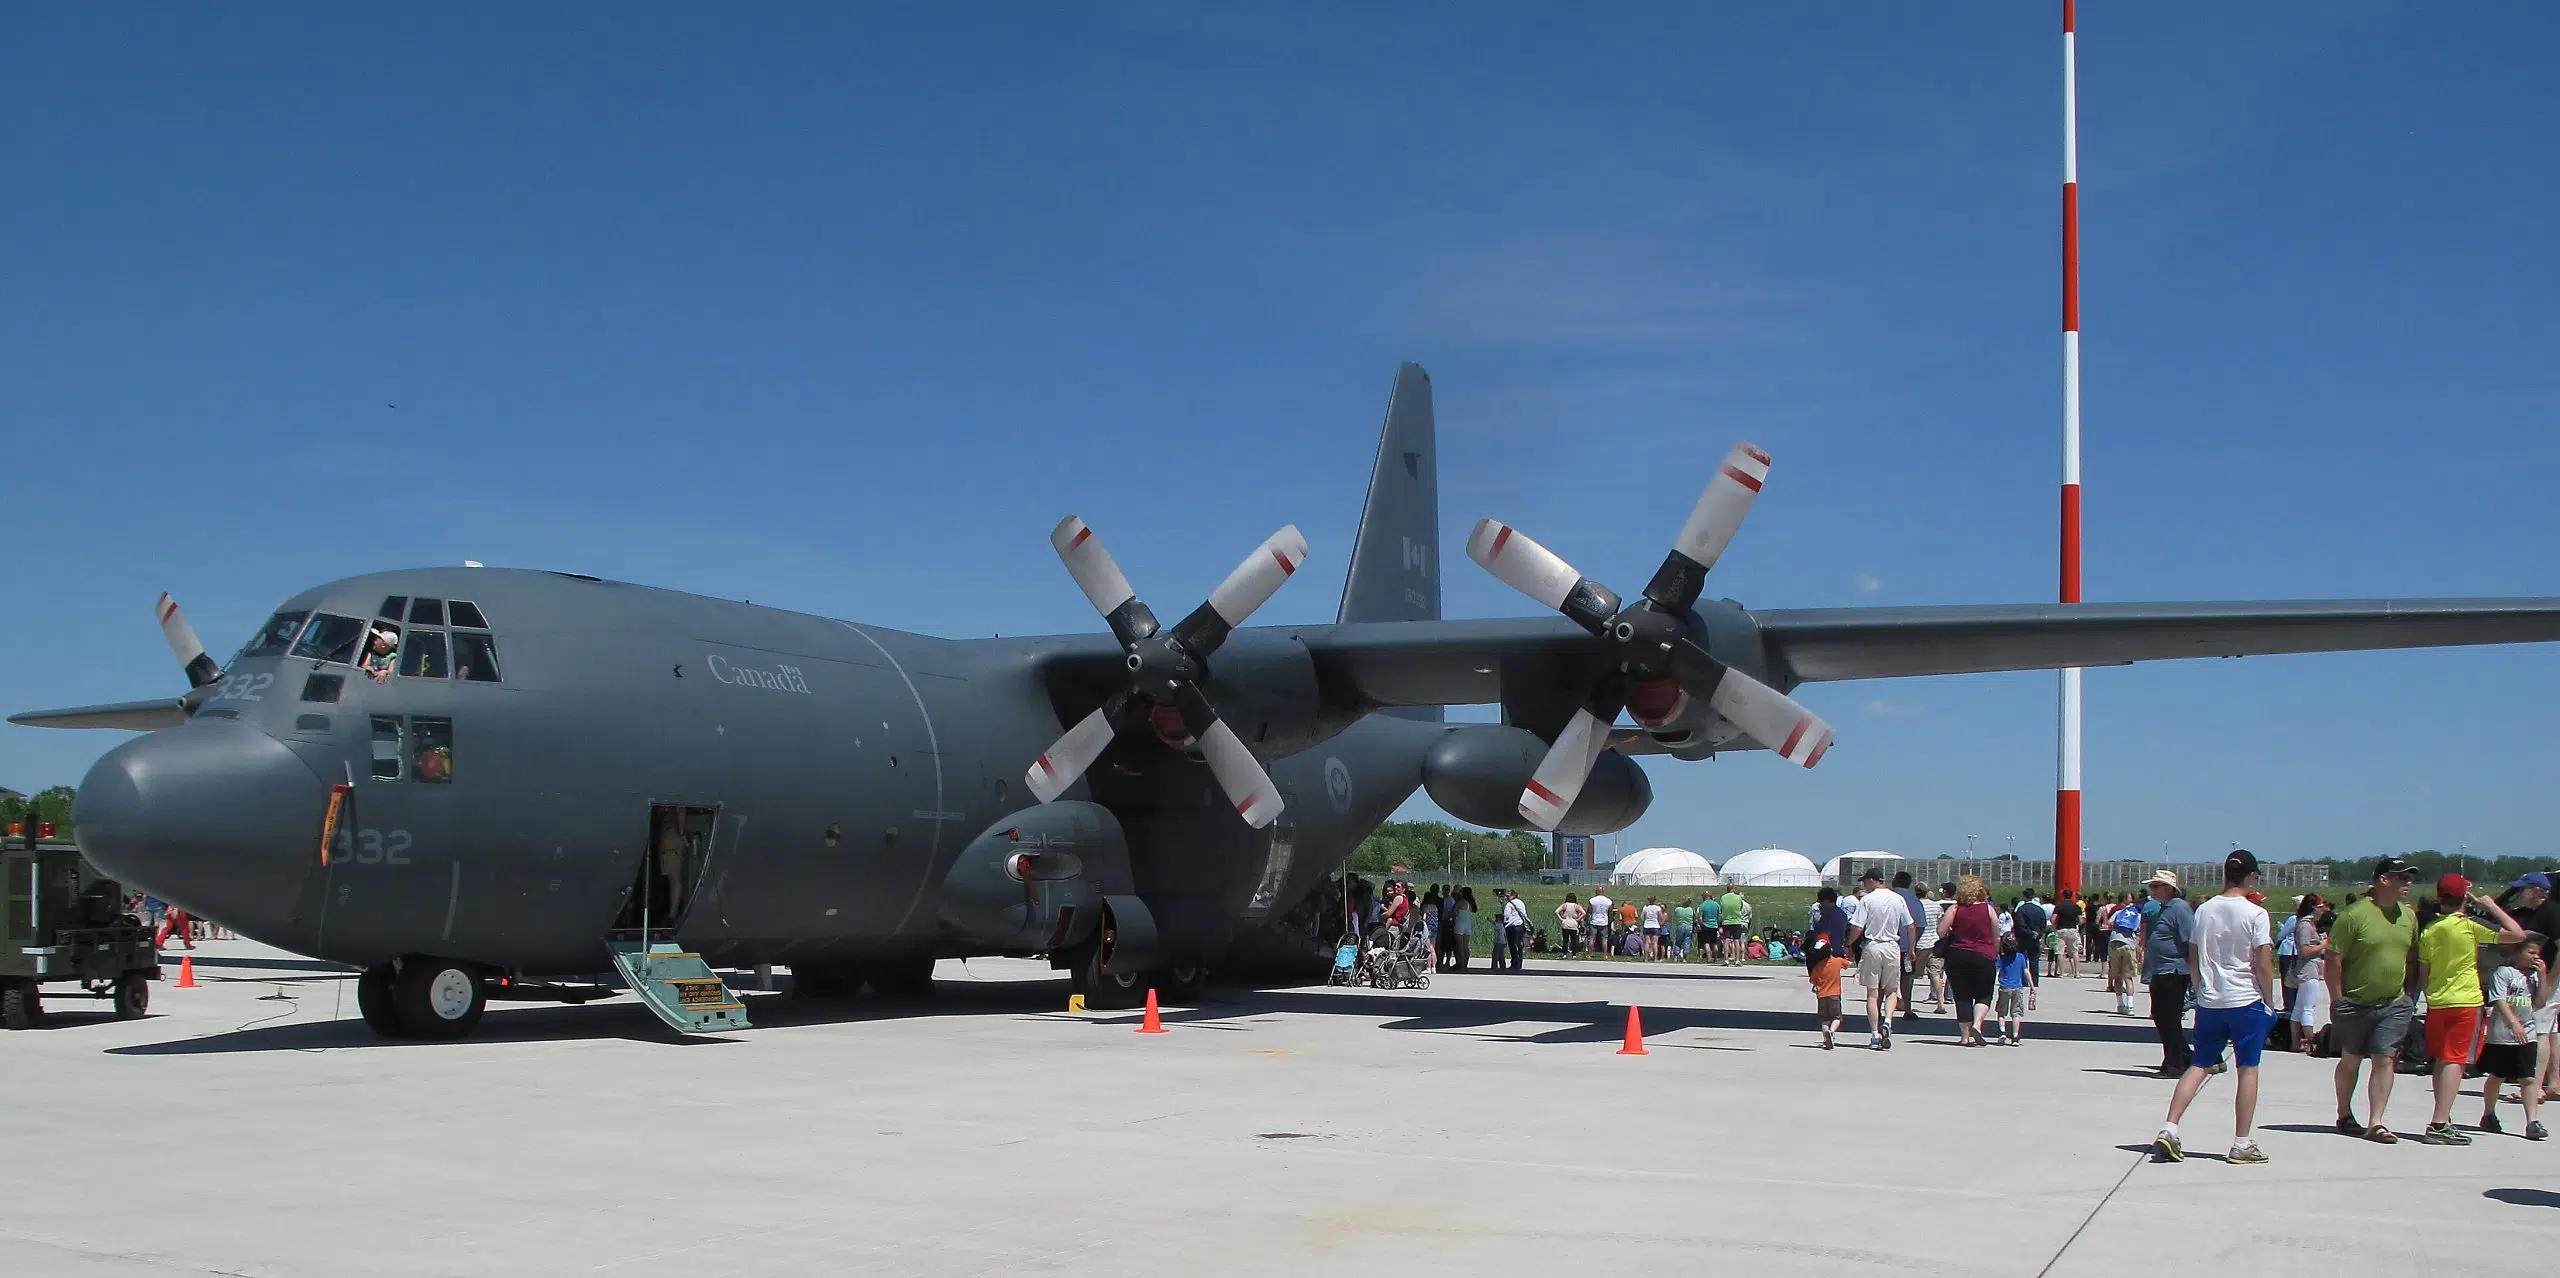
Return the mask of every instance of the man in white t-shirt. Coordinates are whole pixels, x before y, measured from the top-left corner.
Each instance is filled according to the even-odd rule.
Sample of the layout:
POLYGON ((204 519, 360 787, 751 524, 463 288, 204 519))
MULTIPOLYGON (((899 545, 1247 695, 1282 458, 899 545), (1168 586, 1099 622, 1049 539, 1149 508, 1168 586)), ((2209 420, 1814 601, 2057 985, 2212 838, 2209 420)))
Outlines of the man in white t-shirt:
POLYGON ((1871 868, 1863 878, 1866 889, 1850 928, 1851 948, 1858 953, 1859 982, 1865 989, 1871 1032, 1870 1049, 1890 1050, 1891 1019, 1895 1012, 1902 975, 1902 956, 1910 944, 1916 925, 1900 895, 1883 887, 1883 875, 1871 868))
POLYGON ((2269 1160, 2252 1139, 2261 1054, 2276 1017, 2272 1006, 2276 984, 2271 922, 2265 910, 2246 898, 2259 877, 2256 857, 2244 848, 2226 857, 2224 891, 2195 911, 2187 964, 2194 975, 2197 1005, 2192 1062, 2178 1081, 2164 1124, 2154 1141, 2155 1161, 2183 1161, 2178 1122, 2207 1080, 2224 1071, 2223 1053, 2230 1049, 2236 1069, 2235 1140, 2227 1159, 2234 1164, 2263 1164, 2269 1160))
POLYGON ((1615 917, 1615 902, 1602 890, 1595 890, 1589 900, 1586 922, 1591 930, 1586 942, 1594 952, 1609 956, 1615 952, 1611 924, 1615 917))

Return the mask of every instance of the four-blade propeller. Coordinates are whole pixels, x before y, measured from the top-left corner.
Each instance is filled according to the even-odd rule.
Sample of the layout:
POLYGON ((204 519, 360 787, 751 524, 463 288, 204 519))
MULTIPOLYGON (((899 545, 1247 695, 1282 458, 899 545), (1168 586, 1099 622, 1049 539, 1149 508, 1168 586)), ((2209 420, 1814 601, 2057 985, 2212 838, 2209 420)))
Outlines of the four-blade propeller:
POLYGON ((1537 768, 1519 800, 1521 815, 1539 829, 1554 829, 1572 805, 1608 740, 1610 726, 1622 708, 1648 728, 1679 721, 1697 697, 1755 740, 1806 768, 1818 762, 1833 740, 1830 726, 1783 693, 1720 661, 1691 632, 1689 617, 1708 572, 1727 547, 1768 474, 1770 456, 1748 443, 1736 445, 1705 489, 1665 560, 1639 598, 1631 604, 1516 529, 1491 519, 1479 522, 1468 543, 1470 557, 1505 582, 1614 645, 1618 668, 1598 681, 1537 768))
POLYGON ((1238 625, 1272 596, 1305 559, 1308 544, 1295 526, 1284 527, 1244 560, 1200 606, 1169 630, 1162 629, 1087 524, 1071 514, 1054 529, 1051 540, 1061 559, 1127 653, 1132 684, 1072 727, 1028 768, 1025 784, 1041 802, 1052 801, 1070 787, 1121 733, 1144 723, 1174 749, 1199 749, 1221 788, 1250 827, 1267 827, 1283 807, 1277 788, 1248 748, 1222 720, 1199 689, 1207 661, 1238 625))

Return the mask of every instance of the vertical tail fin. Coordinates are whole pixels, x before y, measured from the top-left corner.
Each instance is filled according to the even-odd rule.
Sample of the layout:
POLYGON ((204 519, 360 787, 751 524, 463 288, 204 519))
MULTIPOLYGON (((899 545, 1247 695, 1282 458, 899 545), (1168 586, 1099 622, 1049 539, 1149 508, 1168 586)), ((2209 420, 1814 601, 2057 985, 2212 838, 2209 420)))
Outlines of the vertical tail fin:
MULTIPOLYGON (((1424 369, 1408 361, 1397 370, 1338 616, 1340 622, 1439 620, 1441 616, 1440 567, 1435 430, 1430 379, 1424 369)), ((1442 717, 1439 707, 1407 707, 1388 712, 1433 721, 1442 717)))

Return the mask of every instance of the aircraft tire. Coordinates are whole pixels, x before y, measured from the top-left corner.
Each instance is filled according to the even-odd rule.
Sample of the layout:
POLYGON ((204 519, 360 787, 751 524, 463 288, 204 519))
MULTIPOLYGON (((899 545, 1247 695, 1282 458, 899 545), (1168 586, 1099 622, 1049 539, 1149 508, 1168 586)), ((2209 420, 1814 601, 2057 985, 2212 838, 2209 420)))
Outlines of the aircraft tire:
POLYGON ((1163 974, 1160 987, 1165 997, 1179 1003, 1196 1003, 1205 995, 1209 982, 1209 972, 1205 966, 1194 964, 1180 964, 1167 969, 1163 974))
POLYGON ((37 987, 31 982, 20 979, 10 979, 0 983, 0 1016, 0 1025, 11 1031, 29 1029, 41 1019, 41 1002, 37 987))
POLYGON ((402 1026, 411 1037, 438 1040, 457 1040, 471 1033, 485 1012, 485 997, 477 972, 462 963, 422 956, 412 956, 402 964, 394 983, 393 1002, 402 1026))
POLYGON ((860 992, 864 979, 864 970, 854 967, 792 965, 790 995, 794 999, 841 999, 854 997, 860 992))
POLYGON ((393 996, 394 974, 388 964, 366 968, 357 981, 357 1000, 360 1013, 366 1024, 382 1037, 395 1040, 409 1037, 399 1015, 393 996))
POLYGON ((930 955, 881 961, 870 966, 868 976, 872 989, 885 996, 903 998, 919 998, 929 996, 934 990, 934 960, 930 955))
POLYGON ((1142 1004, 1151 983, 1151 973, 1123 971, 1104 971, 1100 966, 1098 949, 1082 956, 1078 967, 1088 1007, 1098 1010, 1122 1010, 1142 1004))
POLYGON ((113 1003, 116 1016, 121 1020, 139 1019, 147 1014, 149 1002, 149 981, 141 975, 131 974, 120 978, 115 988, 113 1003))

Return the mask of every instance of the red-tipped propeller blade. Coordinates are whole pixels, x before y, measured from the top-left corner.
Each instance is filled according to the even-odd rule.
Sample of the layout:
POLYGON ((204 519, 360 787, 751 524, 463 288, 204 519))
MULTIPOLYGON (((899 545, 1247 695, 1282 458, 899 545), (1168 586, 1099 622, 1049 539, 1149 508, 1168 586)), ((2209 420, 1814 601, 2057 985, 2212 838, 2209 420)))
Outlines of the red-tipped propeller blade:
POLYGON ((1507 525, 1488 518, 1477 523, 1467 546, 1469 556, 1505 583, 1598 634, 1604 632, 1606 621, 1618 611, 1621 601, 1614 592, 1588 578, 1544 546, 1507 525))
POLYGON ((192 687, 204 687, 217 681, 220 673, 219 668, 206 651, 172 595, 164 592, 156 602, 155 613, 170 648, 184 669, 192 687))

